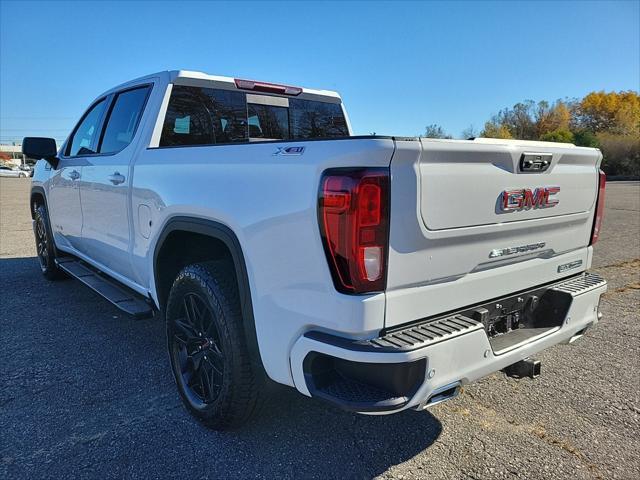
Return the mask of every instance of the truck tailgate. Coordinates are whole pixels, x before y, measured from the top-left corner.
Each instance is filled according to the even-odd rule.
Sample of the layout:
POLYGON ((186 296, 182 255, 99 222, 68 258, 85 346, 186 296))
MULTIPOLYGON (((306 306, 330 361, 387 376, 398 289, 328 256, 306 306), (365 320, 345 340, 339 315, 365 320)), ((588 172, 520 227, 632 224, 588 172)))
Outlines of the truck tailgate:
POLYGON ((599 150, 552 143, 480 139, 468 141, 422 139, 418 141, 398 141, 391 165, 391 220, 387 291, 387 308, 385 326, 389 327, 459 308, 577 273, 585 269, 589 261, 589 244, 598 189, 598 171, 601 155, 599 150))

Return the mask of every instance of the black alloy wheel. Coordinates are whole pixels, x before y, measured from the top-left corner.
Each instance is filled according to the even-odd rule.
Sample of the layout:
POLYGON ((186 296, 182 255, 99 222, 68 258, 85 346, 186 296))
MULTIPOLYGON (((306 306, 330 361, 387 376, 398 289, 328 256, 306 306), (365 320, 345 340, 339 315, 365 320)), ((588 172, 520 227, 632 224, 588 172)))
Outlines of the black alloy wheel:
POLYGON ((170 340, 170 352, 172 356, 172 364, 179 366, 180 374, 178 380, 192 407, 196 409, 201 409, 215 401, 220 394, 224 376, 225 358, 221 345, 219 333, 214 322, 213 313, 205 300, 196 293, 190 292, 183 296, 181 316, 173 321, 173 334, 170 340))
POLYGON ((56 264, 56 253, 52 238, 49 222, 47 210, 44 204, 38 204, 34 210, 34 232, 36 247, 36 251, 40 267, 44 276, 49 280, 57 280, 65 277, 64 273, 60 270, 56 264))
POLYGON ((48 255, 49 249, 48 242, 48 237, 44 220, 42 216, 37 216, 35 223, 36 249, 41 268, 44 270, 47 266, 48 260, 48 255))

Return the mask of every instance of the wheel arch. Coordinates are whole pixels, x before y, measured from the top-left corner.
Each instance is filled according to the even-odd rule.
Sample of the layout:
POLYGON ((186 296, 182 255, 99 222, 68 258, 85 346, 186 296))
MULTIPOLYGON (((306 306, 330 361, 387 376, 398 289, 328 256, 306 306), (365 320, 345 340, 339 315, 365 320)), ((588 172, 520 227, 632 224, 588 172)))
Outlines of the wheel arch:
POLYGON ((235 233, 227 226, 217 221, 195 217, 181 216, 176 216, 167 221, 158 237, 153 254, 153 275, 159 309, 164 312, 168 295, 167 280, 162 278, 163 271, 162 260, 166 254, 164 249, 171 249, 171 237, 177 234, 184 235, 192 234, 203 237, 224 246, 233 262, 238 288, 244 333, 252 361, 264 371, 259 351, 251 296, 251 292, 245 260, 241 245, 235 233))
POLYGON ((30 208, 31 218, 34 219, 35 217, 35 208, 36 204, 43 203, 48 212, 48 207, 44 188, 41 186, 32 186, 30 196, 30 208))

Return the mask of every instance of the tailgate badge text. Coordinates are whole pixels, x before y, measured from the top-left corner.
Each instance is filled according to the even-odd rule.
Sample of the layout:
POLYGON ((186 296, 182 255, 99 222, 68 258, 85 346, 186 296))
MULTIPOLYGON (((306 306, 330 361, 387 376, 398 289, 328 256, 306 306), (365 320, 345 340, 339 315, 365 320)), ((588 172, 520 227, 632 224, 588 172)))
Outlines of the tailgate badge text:
POLYGON ((528 252, 544 248, 546 244, 545 242, 540 242, 519 246, 492 250, 489 255, 489 258, 503 257, 504 256, 528 252))

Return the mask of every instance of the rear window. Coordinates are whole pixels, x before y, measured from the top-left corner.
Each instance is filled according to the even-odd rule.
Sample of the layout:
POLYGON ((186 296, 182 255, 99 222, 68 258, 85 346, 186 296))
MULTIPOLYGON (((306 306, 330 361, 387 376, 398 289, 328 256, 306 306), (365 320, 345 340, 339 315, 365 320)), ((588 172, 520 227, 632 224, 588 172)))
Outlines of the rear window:
POLYGON ((289 117, 288 108, 284 107, 268 105, 263 105, 248 103, 247 108, 249 135, 250 139, 289 139, 289 117))
POLYGON ((341 106, 337 104, 322 102, 299 99, 289 99, 290 129, 292 138, 310 138, 333 137, 341 137, 348 136, 348 130, 346 121, 341 106))
POLYGON ((244 92, 175 85, 172 90, 160 140, 160 146, 207 145, 222 143, 238 143, 250 141, 342 137, 349 136, 347 125, 341 106, 337 104, 308 100, 279 97, 278 105, 262 104, 247 102, 247 96, 244 92))

